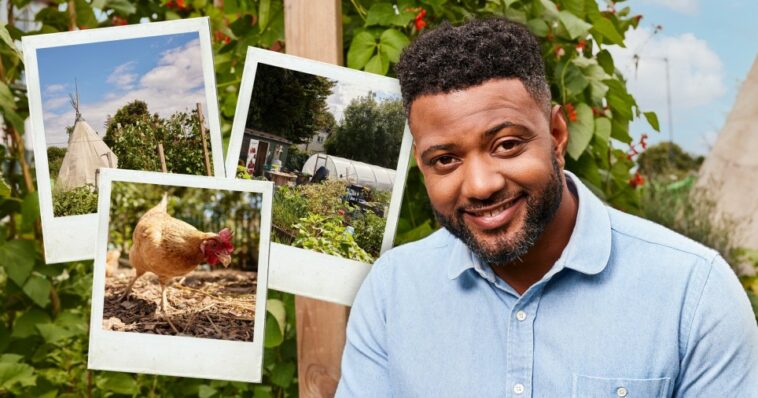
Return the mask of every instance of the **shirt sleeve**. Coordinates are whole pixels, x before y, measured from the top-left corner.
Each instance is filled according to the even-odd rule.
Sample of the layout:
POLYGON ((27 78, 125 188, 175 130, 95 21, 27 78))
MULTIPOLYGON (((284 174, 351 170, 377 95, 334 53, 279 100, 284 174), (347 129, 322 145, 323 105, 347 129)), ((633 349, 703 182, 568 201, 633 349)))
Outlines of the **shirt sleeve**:
POLYGON ((386 309, 384 297, 388 291, 382 287, 388 284, 387 268, 389 268, 389 254, 386 254, 373 265, 372 269, 360 288, 352 307, 347 327, 346 342, 341 365, 341 377, 336 394, 336 398, 359 397, 391 397, 388 370, 388 356, 386 348, 386 309))
POLYGON ((731 397, 755 397, 758 392, 758 326, 748 298, 734 273, 722 257, 718 256, 713 260, 698 303, 694 313, 674 393, 674 397, 714 397, 727 395, 731 397))

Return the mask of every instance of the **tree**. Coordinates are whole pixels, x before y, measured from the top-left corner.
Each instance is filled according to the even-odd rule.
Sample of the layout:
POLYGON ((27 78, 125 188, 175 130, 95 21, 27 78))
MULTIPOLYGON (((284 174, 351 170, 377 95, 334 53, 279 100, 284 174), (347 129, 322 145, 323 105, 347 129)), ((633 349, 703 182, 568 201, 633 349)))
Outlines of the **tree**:
POLYGON ((336 129, 334 133, 330 135, 325 144, 327 154, 351 159, 392 169, 396 169, 405 123, 405 116, 401 100, 390 100, 378 102, 374 94, 352 100, 345 110, 343 119, 336 129))
POLYGON ((317 132, 333 126, 335 120, 328 110, 328 105, 326 101, 336 83, 323 77, 313 75, 264 64, 258 64, 256 75, 247 118, 246 127, 283 137, 297 144, 305 143, 317 132))
POLYGON ((696 173, 700 167, 704 159, 702 156, 693 156, 682 149, 679 145, 669 142, 662 142, 651 146, 641 153, 637 160, 639 167, 639 172, 650 179, 654 179, 661 177, 668 179, 671 175, 674 179, 680 179, 688 175, 696 173))
POLYGON ((113 117, 108 116, 106 123, 106 133, 102 140, 109 146, 112 146, 118 133, 119 124, 122 129, 131 126, 141 123, 149 122, 151 118, 148 109, 147 103, 140 100, 135 100, 118 109, 113 117))
POLYGON ((63 159, 67 152, 66 148, 56 147, 48 147, 47 152, 48 162, 50 179, 53 181, 57 178, 63 159))

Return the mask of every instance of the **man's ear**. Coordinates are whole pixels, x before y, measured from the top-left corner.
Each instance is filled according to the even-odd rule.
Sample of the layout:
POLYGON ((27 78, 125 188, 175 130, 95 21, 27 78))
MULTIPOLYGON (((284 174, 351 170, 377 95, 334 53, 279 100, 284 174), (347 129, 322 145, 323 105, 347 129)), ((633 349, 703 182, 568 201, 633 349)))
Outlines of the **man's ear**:
POLYGON ((562 169, 565 165, 565 155, 569 138, 569 133, 565 116, 562 107, 559 105, 554 105, 551 111, 550 122, 550 133, 556 158, 562 169))

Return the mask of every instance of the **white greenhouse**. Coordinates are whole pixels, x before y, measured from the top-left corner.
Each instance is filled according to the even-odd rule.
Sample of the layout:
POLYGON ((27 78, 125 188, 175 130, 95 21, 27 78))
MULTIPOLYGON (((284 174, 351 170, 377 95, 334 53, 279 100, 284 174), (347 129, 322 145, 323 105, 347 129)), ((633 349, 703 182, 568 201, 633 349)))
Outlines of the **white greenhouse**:
POLYGON ((302 168, 302 172, 311 175, 315 175, 316 171, 323 165, 329 172, 328 178, 345 180, 351 183, 370 187, 374 189, 388 191, 392 189, 394 182, 396 171, 378 166, 343 158, 322 154, 311 155, 307 160, 302 168))

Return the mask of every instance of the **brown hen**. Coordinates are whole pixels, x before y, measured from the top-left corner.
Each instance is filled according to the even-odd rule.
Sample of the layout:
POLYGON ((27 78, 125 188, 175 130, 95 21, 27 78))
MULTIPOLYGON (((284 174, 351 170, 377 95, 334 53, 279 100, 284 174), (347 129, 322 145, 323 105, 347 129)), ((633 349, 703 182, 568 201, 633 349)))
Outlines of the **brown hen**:
POLYGON ((191 225, 169 215, 167 211, 167 195, 164 194, 162 201, 143 215, 139 220, 133 232, 133 242, 129 255, 130 264, 135 270, 135 275, 130 281, 121 299, 127 298, 135 281, 146 272, 151 272, 157 275, 161 285, 161 311, 165 313, 166 301, 166 285, 175 277, 182 276, 194 270, 199 264, 206 263, 213 265, 220 263, 226 268, 230 263, 233 250, 232 233, 227 227, 216 233, 201 232, 191 225))

